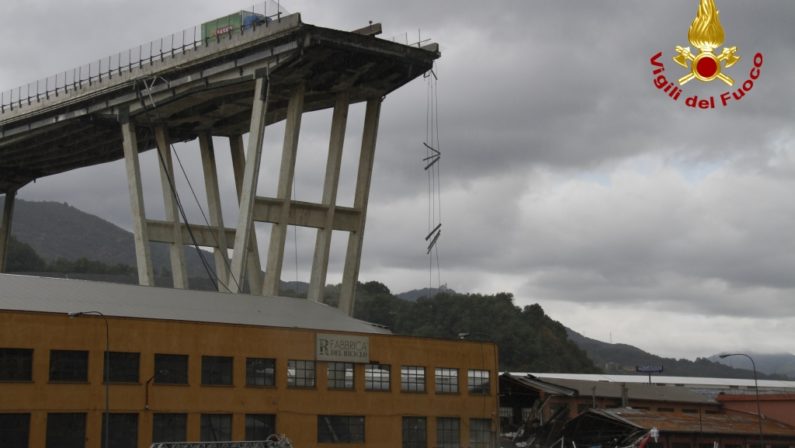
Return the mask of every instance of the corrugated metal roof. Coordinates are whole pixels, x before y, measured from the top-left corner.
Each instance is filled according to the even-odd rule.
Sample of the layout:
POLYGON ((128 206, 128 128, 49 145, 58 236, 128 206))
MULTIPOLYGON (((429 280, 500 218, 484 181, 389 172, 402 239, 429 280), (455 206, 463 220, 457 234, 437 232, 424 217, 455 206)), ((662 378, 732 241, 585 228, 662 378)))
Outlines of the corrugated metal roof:
MULTIPOLYGON (((679 433, 730 434, 737 435, 757 435, 759 430, 757 415, 730 411, 718 414, 704 413, 684 413, 664 412, 626 408, 617 409, 593 409, 582 415, 594 414, 632 425, 638 428, 648 430, 655 427, 662 432, 679 433)), ((763 419, 763 433, 767 436, 782 436, 791 437, 795 436, 795 428, 775 420, 763 419)))
MULTIPOLYGON (((664 376, 651 375, 652 384, 670 385, 697 386, 723 388, 731 388, 735 387, 754 388, 754 382, 752 378, 746 379, 724 378, 686 377, 664 376)), ((611 382, 626 383, 648 383, 650 378, 646 375, 624 375, 590 374, 544 373, 520 372, 511 372, 515 377, 529 374, 542 379, 564 379, 611 382)), ((795 381, 765 380, 758 380, 759 387, 773 390, 778 389, 795 391, 795 381)))
POLYGON ((614 398, 620 399, 622 395, 622 385, 627 387, 629 400, 642 400, 702 404, 716 404, 715 400, 682 387, 666 386, 632 383, 614 383, 598 381, 572 380, 546 378, 542 381, 575 390, 582 396, 592 396, 614 398))
POLYGON ((577 396, 577 391, 576 390, 546 382, 540 380, 529 376, 514 376, 509 373, 503 373, 500 377, 501 380, 505 380, 523 387, 535 390, 539 390, 544 392, 549 395, 570 396, 577 396))
POLYGON ((388 330, 363 321, 352 318, 335 308, 303 299, 280 297, 265 297, 249 295, 117 284, 79 280, 0 274, 0 310, 64 313, 87 311, 98 311, 107 316, 233 324, 311 329, 351 332, 390 334, 388 330))

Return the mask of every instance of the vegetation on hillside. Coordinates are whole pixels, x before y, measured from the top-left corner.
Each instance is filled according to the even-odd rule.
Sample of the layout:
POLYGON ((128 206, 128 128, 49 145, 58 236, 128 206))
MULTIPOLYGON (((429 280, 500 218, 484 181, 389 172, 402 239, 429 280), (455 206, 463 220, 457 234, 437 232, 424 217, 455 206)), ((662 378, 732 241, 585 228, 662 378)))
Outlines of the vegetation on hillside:
MULTIPOLYGON (((500 370, 534 372, 572 372, 587 373, 599 371, 586 354, 567 338, 565 327, 545 314, 542 308, 536 304, 523 307, 515 306, 511 293, 500 293, 492 295, 466 294, 443 292, 431 298, 421 298, 413 302, 400 299, 392 294, 386 285, 372 281, 359 285, 354 316, 360 319, 386 326, 398 334, 438 338, 479 340, 495 342, 499 349, 500 370)), ((327 302, 335 303, 337 288, 329 287, 327 291, 327 302)))

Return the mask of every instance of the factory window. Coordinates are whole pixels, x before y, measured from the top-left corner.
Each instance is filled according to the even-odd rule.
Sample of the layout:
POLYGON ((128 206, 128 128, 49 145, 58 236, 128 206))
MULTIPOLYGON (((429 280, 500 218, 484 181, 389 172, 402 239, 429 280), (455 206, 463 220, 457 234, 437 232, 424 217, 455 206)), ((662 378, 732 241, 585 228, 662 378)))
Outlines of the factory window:
POLYGON ((427 425, 426 418, 422 417, 403 417, 402 436, 402 448, 427 448, 427 425))
MULTIPOLYGON (((114 413, 109 415, 107 428, 109 436, 107 439, 110 448, 137 448, 138 422, 138 414, 132 413, 114 413)), ((104 420, 107 415, 103 413, 102 434, 102 448, 108 448, 105 444, 105 430, 106 428, 104 420)))
POLYGON ((365 389, 369 391, 390 391, 390 386, 391 376, 390 365, 376 364, 365 365, 365 389))
POLYGON ((276 433, 275 420, 275 415, 271 414, 247 414, 245 418, 245 427, 246 433, 245 440, 266 440, 268 436, 276 433))
POLYGON ((128 383, 137 383, 139 380, 139 353, 117 352, 111 352, 108 354, 109 364, 109 382, 128 383))
POLYGON ((435 368, 435 391, 438 393, 458 393, 458 369, 452 368, 435 368))
POLYGON ((468 389, 470 394, 479 394, 488 395, 490 392, 490 372, 486 370, 476 370, 470 369, 468 372, 468 389))
POLYGON ((469 448, 492 448, 491 439, 491 420, 487 419, 470 419, 469 434, 470 443, 469 448))
POLYGON ((32 361, 33 349, 0 348, 0 381, 32 381, 32 361))
POLYGON ((46 432, 46 440, 45 444, 46 448, 85 448, 86 413, 50 413, 47 415, 46 432))
POLYGON ((682 411, 682 413, 695 414, 699 413, 699 410, 697 409, 687 408, 683 408, 682 411))
POLYGON ((420 366, 401 366, 401 391, 406 392, 425 392, 425 368, 420 366))
POLYGON ((232 415, 230 414, 201 414, 201 432, 200 436, 202 441, 206 442, 217 441, 231 441, 232 415))
POLYGON ((265 358, 246 358, 246 384, 249 386, 275 386, 275 359, 265 358))
POLYGON ((155 354, 155 365, 154 382, 157 384, 188 384, 188 355, 159 354, 155 354))
POLYGON ((658 407, 657 410, 659 412, 674 412, 674 410, 673 408, 665 407, 658 407))
POLYGON ((437 418, 437 428, 436 433, 437 439, 436 448, 459 448, 460 444, 460 422, 458 418, 437 418))
POLYGON ((181 413, 155 413, 153 419, 153 430, 152 443, 165 442, 183 442, 187 440, 187 414, 181 413))
POLYGON ((50 355, 50 381, 57 382, 87 382, 88 372, 88 351, 64 350, 51 350, 50 355))
POLYGON ((327 383, 329 389, 354 389, 354 364, 345 362, 329 362, 327 368, 327 383))
POLYGON ((319 415, 317 419, 317 431, 318 443, 363 443, 365 440, 365 418, 362 416, 347 416, 319 415))
POLYGON ((315 381, 316 375, 315 366, 315 362, 310 360, 288 360, 288 387, 315 387, 315 381))
POLYGON ((202 362, 201 385, 232 385, 233 365, 233 358, 222 356, 202 356, 202 362))
POLYGON ((16 414, 0 414, 0 441, 2 441, 2 446, 6 448, 27 448, 29 443, 30 414, 25 414, 20 413, 16 414))

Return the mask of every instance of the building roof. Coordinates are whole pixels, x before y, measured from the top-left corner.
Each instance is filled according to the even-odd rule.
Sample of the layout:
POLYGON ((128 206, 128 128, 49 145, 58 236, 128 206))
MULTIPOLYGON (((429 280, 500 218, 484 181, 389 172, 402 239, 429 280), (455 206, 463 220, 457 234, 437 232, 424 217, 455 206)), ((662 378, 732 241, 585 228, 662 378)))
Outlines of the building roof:
MULTIPOLYGON (((655 427, 662 433, 695 433, 714 434, 755 435, 759 433, 759 422, 756 415, 738 412, 714 413, 684 413, 664 412, 626 408, 617 409, 592 409, 581 416, 593 416, 602 417, 640 429, 649 430, 655 427)), ((795 428, 775 420, 763 419, 763 433, 767 436, 776 436, 795 437, 795 428)))
POLYGON ((629 400, 640 400, 702 404, 716 404, 715 400, 682 387, 654 385, 635 383, 611 383, 595 381, 552 379, 543 379, 546 382, 576 390, 579 396, 587 396, 596 395, 597 397, 616 398, 620 399, 622 395, 622 388, 627 387, 629 400))
MULTIPOLYGON (((708 388, 723 389, 746 388, 754 388, 754 379, 685 377, 651 375, 652 384, 708 388)), ((515 376, 530 374, 543 380, 554 379, 565 379, 624 383, 649 383, 649 375, 619 375, 595 374, 540 373, 511 372, 515 376)), ((760 390, 772 390, 795 391, 795 381, 767 380, 758 380, 760 390)))
POLYGON ((541 391, 549 395, 568 396, 576 396, 578 391, 566 387, 562 387, 554 384, 543 381, 528 375, 524 376, 515 376, 506 372, 500 376, 500 381, 506 381, 521 388, 531 389, 534 391, 541 391))
POLYGON ((552 378, 538 378, 531 374, 509 373, 509 377, 517 381, 521 381, 524 385, 541 390, 549 394, 558 395, 595 396, 605 398, 615 398, 620 399, 622 395, 622 387, 627 387, 629 400, 637 400, 701 404, 716 404, 716 401, 704 395, 692 391, 687 388, 669 385, 665 386, 634 383, 624 383, 587 380, 575 380, 552 378), (574 394, 563 392, 567 390, 574 394))
POLYGON ((107 316, 117 317, 184 321, 309 329, 363 333, 389 334, 389 330, 351 317, 335 308, 303 299, 280 297, 271 297, 119 284, 87 281, 4 274, 0 274, 0 310, 54 313, 67 313, 90 311, 97 311, 107 316))

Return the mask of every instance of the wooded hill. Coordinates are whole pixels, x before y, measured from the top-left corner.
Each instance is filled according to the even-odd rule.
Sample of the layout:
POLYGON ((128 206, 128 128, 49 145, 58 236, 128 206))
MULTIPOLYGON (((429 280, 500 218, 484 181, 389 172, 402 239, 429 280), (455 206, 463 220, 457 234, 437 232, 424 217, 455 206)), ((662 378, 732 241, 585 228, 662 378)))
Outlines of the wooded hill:
MULTIPOLYGON (((550 318, 538 304, 521 307, 515 305, 511 293, 500 293, 492 295, 460 294, 450 289, 434 290, 422 289, 404 293, 405 301, 393 294, 380 282, 367 282, 358 286, 355 314, 357 318, 383 325, 400 334, 454 339, 462 337, 473 340, 488 340, 498 343, 501 369, 515 371, 586 373, 604 371, 608 373, 632 373, 636 365, 663 365, 667 375, 749 378, 750 370, 736 369, 702 358, 693 361, 662 358, 626 344, 609 344, 582 336, 550 318)), ((16 205, 9 254, 9 271, 129 283, 137 283, 132 234, 100 218, 83 212, 66 204, 18 200, 16 205)), ((194 249, 187 249, 190 280, 190 287, 194 289, 213 289, 194 249)), ((168 249, 163 245, 154 245, 152 253, 156 270, 156 284, 165 286, 170 284, 168 249)), ((298 282, 282 283, 281 294, 305 298, 307 284, 298 282)), ((336 304, 339 285, 326 287, 326 303, 336 304)), ((208 260, 212 260, 211 254, 205 253, 208 260)))

